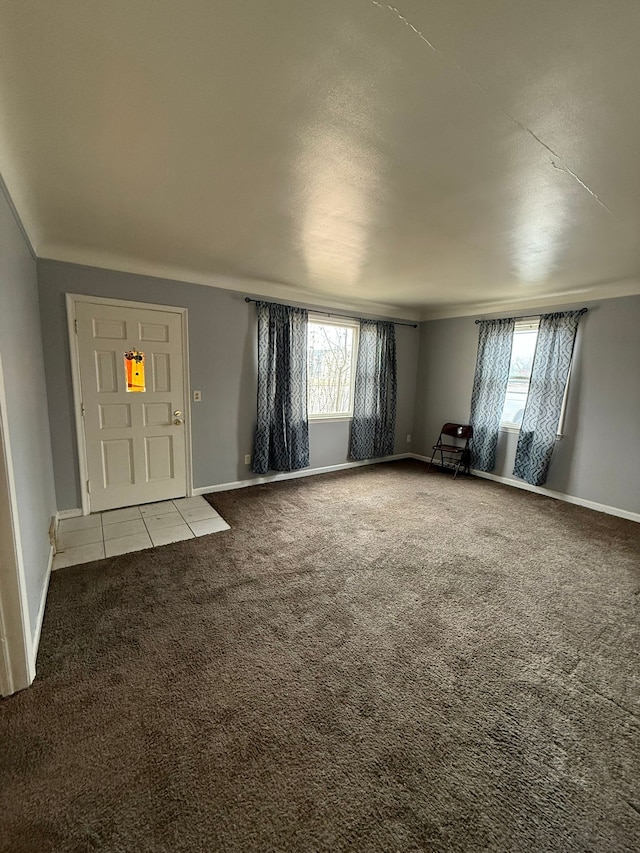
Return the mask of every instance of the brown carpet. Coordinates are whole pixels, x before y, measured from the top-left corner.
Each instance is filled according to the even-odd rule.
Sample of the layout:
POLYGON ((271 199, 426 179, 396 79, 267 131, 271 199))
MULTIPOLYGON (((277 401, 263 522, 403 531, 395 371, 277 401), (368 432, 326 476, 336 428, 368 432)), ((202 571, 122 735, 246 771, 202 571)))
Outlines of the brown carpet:
POLYGON ((489 482, 430 473, 420 463, 405 461, 209 496, 233 529, 224 533, 59 571, 53 575, 42 638, 37 681, 31 689, 0 703, 0 850, 5 851, 109 851, 114 853, 156 851, 491 851, 636 851, 640 849, 640 706, 638 689, 640 526, 489 482))

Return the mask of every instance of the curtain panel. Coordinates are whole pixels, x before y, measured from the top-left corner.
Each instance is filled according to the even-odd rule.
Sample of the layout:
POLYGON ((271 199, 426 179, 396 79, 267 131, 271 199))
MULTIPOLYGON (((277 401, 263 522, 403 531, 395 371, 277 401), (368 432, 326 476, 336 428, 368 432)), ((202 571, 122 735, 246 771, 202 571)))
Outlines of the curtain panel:
POLYGON ((583 311, 575 311, 541 315, 528 395, 517 445, 513 474, 533 485, 542 486, 546 481, 548 470, 554 448, 579 320, 583 311))
POLYGON ((291 471, 309 466, 309 446, 307 404, 307 326, 308 312, 304 309, 267 302, 257 302, 258 328, 258 374, 257 419, 252 470, 259 474, 266 474, 269 470, 291 471))
POLYGON ((473 436, 471 442, 472 466, 481 471, 490 472, 495 468, 495 464, 500 422, 507 389, 515 322, 514 318, 479 321, 479 339, 476 366, 472 393, 470 421, 473 428, 473 436))
POLYGON ((349 457, 354 460, 365 460, 393 454, 395 441, 397 380, 395 327, 393 323, 361 320, 354 393, 354 408, 352 424, 349 457))

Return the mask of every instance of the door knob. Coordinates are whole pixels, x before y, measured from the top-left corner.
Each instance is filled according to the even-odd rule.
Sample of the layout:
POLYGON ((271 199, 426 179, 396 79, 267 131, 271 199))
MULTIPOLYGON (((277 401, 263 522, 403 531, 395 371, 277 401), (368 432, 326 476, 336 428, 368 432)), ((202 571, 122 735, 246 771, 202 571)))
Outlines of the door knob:
POLYGON ((173 420, 174 425, 180 425, 182 424, 182 420, 178 418, 177 418, 173 420))
POLYGON ((179 418, 180 417, 182 416, 182 412, 179 410, 175 410, 173 413, 174 416, 179 418))

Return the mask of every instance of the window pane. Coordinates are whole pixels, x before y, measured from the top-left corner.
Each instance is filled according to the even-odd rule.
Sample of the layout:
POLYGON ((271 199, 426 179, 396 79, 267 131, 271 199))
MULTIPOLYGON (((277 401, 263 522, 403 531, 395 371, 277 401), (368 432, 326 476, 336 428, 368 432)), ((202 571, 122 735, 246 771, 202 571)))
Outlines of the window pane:
POLYGON ((501 421, 519 425, 521 424, 528 393, 534 354, 538 334, 537 329, 518 330, 517 326, 514 335, 508 385, 501 421))
POLYGON ((313 322, 308 323, 308 403, 309 415, 350 414, 352 407, 351 393, 352 383, 352 368, 354 336, 354 328, 313 322))

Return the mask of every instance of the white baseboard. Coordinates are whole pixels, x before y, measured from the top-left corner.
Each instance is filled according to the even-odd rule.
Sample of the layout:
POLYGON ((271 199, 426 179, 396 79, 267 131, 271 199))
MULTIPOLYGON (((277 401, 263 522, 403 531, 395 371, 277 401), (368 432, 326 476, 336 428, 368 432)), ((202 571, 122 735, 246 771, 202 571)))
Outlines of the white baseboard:
POLYGON ((472 469, 472 473, 480 477, 491 480, 548 497, 594 510, 636 522, 640 522, 640 513, 635 513, 630 511, 581 498, 541 487, 535 486, 525 482, 472 469))
POLYGON ((402 453, 369 460, 354 461, 318 468, 308 468, 290 472, 279 472, 275 474, 262 476, 205 487, 193 488, 193 495, 201 495, 216 492, 232 490, 268 483, 300 478, 374 464, 398 460, 413 457, 411 453, 402 453))
POLYGON ((31 664, 32 670, 35 674, 37 656, 46 604, 55 550, 51 545, 45 578, 43 586, 40 604, 32 639, 31 650, 31 664))
MULTIPOLYGON (((266 483, 294 479, 373 464, 409 458, 428 463, 431 461, 431 457, 414 453, 403 453, 370 460, 348 462, 331 466, 287 472, 281 472, 274 474, 210 486, 194 488, 192 493, 194 496, 243 488, 266 483)), ((473 469, 471 473, 479 477, 562 501, 636 522, 640 522, 640 514, 630 511, 544 488, 531 485, 525 482, 473 469)), ((78 508, 59 511, 57 515, 58 519, 82 516, 82 509, 78 508)))
POLYGON ((58 521, 68 518, 77 517, 82 515, 82 508, 74 508, 73 509, 59 510, 57 513, 57 517, 58 521))
MULTIPOLYGON (((517 480, 487 472, 471 469, 472 474, 479 477, 555 499, 636 522, 640 522, 640 514, 619 508, 607 505, 537 486, 532 485, 521 480, 517 480)), ((412 454, 413 458, 427 463, 431 461, 431 457, 412 454)))

